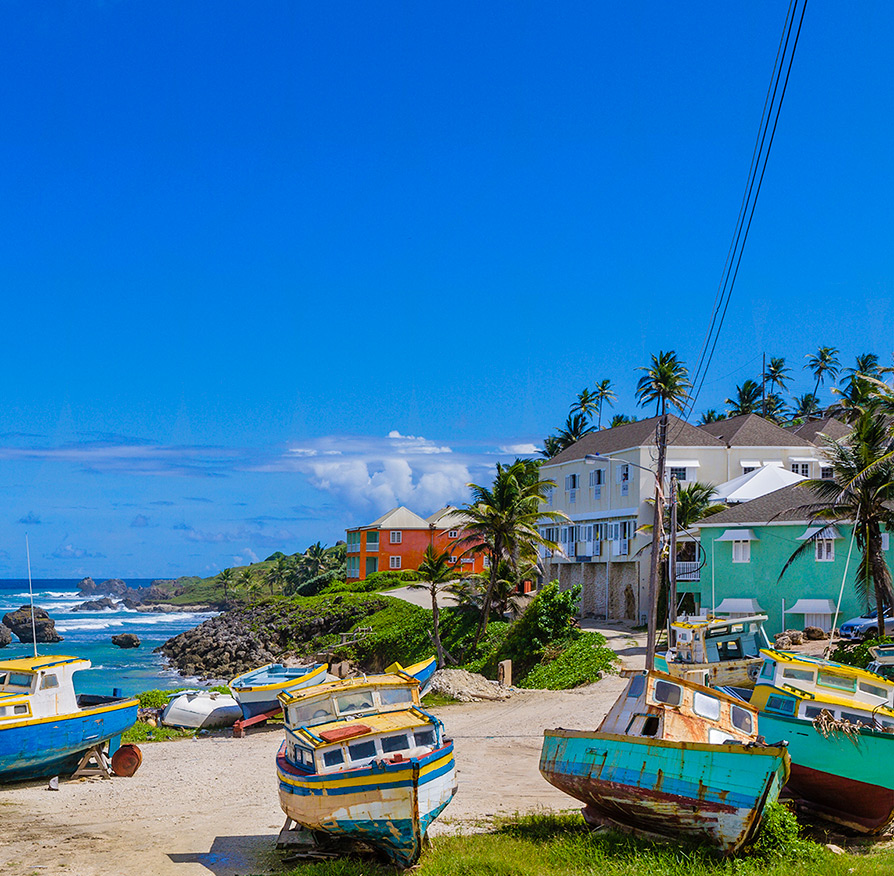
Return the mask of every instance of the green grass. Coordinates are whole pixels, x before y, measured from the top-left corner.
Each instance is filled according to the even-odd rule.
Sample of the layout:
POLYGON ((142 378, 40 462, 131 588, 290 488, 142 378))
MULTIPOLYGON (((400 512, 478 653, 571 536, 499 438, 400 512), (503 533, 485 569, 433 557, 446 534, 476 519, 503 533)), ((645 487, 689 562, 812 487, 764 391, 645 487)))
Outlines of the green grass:
MULTIPOLYGON (((578 815, 522 816, 496 825, 490 833, 434 838, 432 847, 424 851, 419 865, 413 871, 416 876, 850 876, 886 876, 894 871, 894 853, 879 852, 862 855, 835 855, 818 845, 801 841, 806 848, 799 849, 794 857, 782 855, 768 858, 747 854, 731 859, 721 859, 705 849, 653 844, 610 832, 591 833, 578 815)), ((291 876, 392 876, 397 872, 388 866, 346 858, 330 862, 300 865, 287 872, 291 876)))
POLYGON ((157 727, 142 721, 138 721, 122 734, 122 743, 137 743, 162 742, 195 737, 197 731, 193 729, 178 729, 161 726, 157 727))
POLYGON ((548 649, 543 663, 536 666, 519 682, 518 686, 528 688, 559 690, 568 689, 598 681, 606 674, 616 671, 617 656, 614 651, 606 647, 606 639, 600 633, 581 633, 579 637, 556 653, 548 649))
POLYGON ((427 694, 422 698, 421 703, 423 707, 432 708, 455 704, 461 702, 450 696, 432 692, 427 694))

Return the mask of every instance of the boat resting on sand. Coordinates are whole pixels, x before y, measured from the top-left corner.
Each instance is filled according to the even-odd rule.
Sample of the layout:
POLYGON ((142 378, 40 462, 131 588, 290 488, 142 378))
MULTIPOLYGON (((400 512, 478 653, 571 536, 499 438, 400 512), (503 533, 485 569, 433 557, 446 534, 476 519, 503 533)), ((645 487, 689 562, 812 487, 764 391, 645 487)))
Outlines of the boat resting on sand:
POLYGON ((0 661, 0 783, 58 775, 68 775, 75 771, 85 752, 108 741, 111 752, 118 748, 121 734, 136 722, 139 703, 135 698, 76 695, 73 680, 74 673, 91 667, 90 661, 70 656, 53 655, 0 661))
POLYGON ((545 730, 540 766, 544 779, 586 805, 582 813, 589 824, 618 827, 629 832, 653 838, 680 838, 711 844, 727 855, 735 852, 756 835, 766 805, 776 800, 789 774, 789 757, 783 744, 767 746, 758 735, 756 711, 734 697, 662 672, 626 672, 629 685, 596 730, 545 730))
POLYGON ((877 834, 894 821, 894 775, 883 766, 894 760, 894 681, 858 668, 807 656, 768 649, 763 652, 764 663, 749 702, 759 710, 760 731, 772 738, 785 737, 792 761, 791 776, 782 794, 794 798, 803 811, 862 834, 877 834))
POLYGON ((437 658, 433 656, 405 667, 396 662, 387 667, 384 671, 386 673, 404 673, 416 679, 419 683, 419 698, 423 697, 429 692, 432 683, 433 677, 437 669, 437 658))
POLYGON ((320 683, 327 678, 328 664, 314 664, 309 666, 287 667, 280 664, 269 664, 237 676, 228 684, 242 711, 242 717, 247 719, 279 709, 278 695, 291 692, 320 683))
POLYGON ((419 683, 400 672, 332 682, 281 696, 287 736, 276 758, 280 804, 288 819, 330 842, 362 843, 376 849, 397 866, 407 868, 419 859, 428 828, 456 793, 456 774, 452 741, 445 738, 442 722, 419 708, 419 683))
POLYGON ((173 694, 161 716, 161 723, 169 727, 196 729, 215 729, 229 727, 242 717, 242 709, 234 697, 216 691, 202 690, 190 690, 173 694))

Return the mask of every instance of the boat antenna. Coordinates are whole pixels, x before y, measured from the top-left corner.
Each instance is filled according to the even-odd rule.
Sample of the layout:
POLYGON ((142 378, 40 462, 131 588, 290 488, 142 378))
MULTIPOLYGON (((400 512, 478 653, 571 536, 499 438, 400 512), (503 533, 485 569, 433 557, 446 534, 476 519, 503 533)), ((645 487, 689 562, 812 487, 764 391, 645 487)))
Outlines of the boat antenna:
POLYGON ((33 645, 34 659, 38 657, 37 647, 35 614, 31 571, 30 560, 30 550, 28 536, 29 535, 25 534, 29 592, 33 645))

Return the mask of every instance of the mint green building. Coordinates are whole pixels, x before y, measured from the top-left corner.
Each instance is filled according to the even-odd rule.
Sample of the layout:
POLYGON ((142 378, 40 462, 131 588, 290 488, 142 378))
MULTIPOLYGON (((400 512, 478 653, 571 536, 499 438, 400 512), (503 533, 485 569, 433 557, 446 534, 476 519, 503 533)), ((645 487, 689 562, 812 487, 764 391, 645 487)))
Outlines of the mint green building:
MULTIPOLYGON (((700 525, 700 537, 702 562, 697 581, 680 582, 679 591, 698 594, 701 612, 714 610, 721 614, 743 615, 761 612, 768 615, 767 632, 771 635, 787 628, 803 629, 807 624, 830 630, 844 579, 840 611, 836 624, 865 613, 869 606, 858 598, 854 585, 860 554, 855 543, 848 563, 853 529, 852 524, 816 525, 802 509, 815 501, 815 495, 802 487, 793 485, 727 509, 702 521, 700 525), (798 547, 818 532, 820 536, 788 569, 780 580, 783 568, 798 547)), ((889 537, 885 532, 882 542, 890 565, 894 568, 894 555, 891 551, 889 537)))

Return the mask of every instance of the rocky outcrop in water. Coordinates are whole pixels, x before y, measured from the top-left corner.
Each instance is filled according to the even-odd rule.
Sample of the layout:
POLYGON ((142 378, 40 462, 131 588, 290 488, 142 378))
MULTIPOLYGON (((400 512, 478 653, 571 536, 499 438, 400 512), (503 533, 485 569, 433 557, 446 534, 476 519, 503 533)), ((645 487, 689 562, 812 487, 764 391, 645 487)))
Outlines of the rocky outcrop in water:
POLYGON ((99 611, 119 608, 118 607, 120 604, 108 597, 103 597, 96 600, 88 600, 72 608, 70 610, 74 612, 81 611, 99 611))
MULTIPOLYGON (((145 610, 150 607, 167 601, 177 592, 171 585, 175 582, 153 581, 149 587, 141 588, 133 588, 121 579, 109 579, 98 584, 89 576, 79 582, 79 596, 88 600, 73 610, 92 611, 102 610, 106 608, 119 608, 123 606, 130 609, 145 610), (102 607, 95 607, 98 603, 102 607)), ((207 605, 196 609, 186 609, 179 607, 170 607, 162 610, 174 611, 193 610, 207 610, 207 605)))
POLYGON ((32 633, 32 619, 30 607, 26 605, 4 615, 2 622, 22 643, 30 643, 34 641, 35 633, 37 643, 55 643, 63 641, 63 637, 58 634, 55 629, 55 623, 44 609, 35 606, 34 613, 34 629, 32 633))
POLYGON ((124 649, 135 648, 139 648, 141 644, 139 637, 133 633, 122 633, 111 637, 112 644, 124 649))
POLYGON ((0 624, 0 648, 6 647, 7 645, 11 644, 12 640, 12 634, 9 628, 4 625, 0 624))

